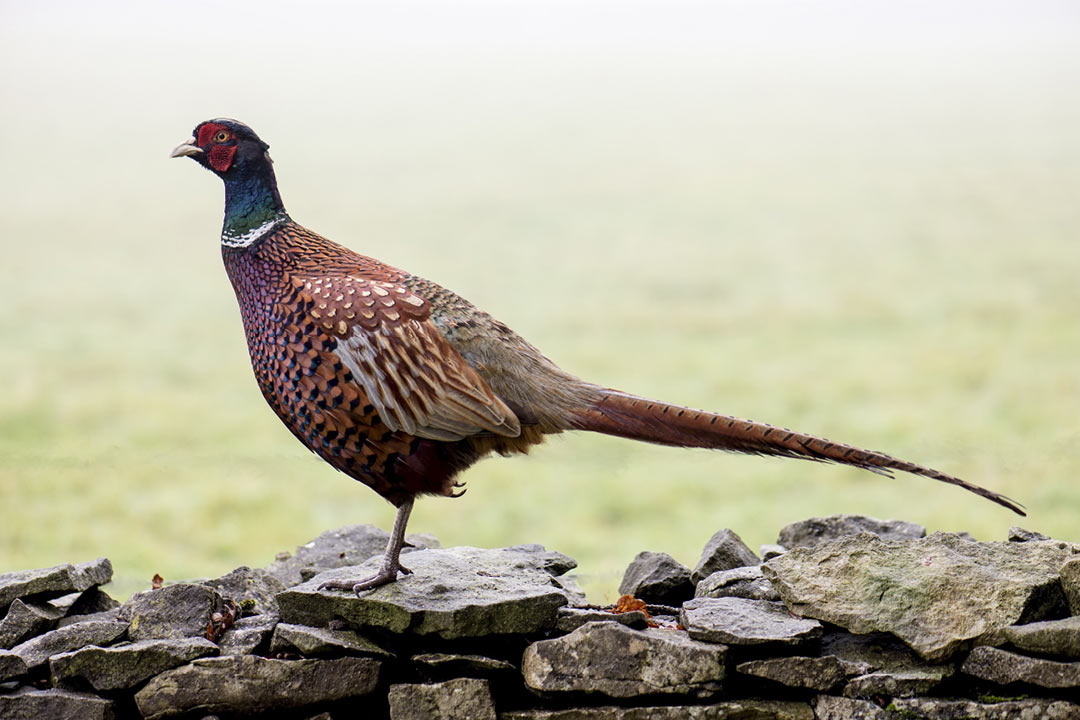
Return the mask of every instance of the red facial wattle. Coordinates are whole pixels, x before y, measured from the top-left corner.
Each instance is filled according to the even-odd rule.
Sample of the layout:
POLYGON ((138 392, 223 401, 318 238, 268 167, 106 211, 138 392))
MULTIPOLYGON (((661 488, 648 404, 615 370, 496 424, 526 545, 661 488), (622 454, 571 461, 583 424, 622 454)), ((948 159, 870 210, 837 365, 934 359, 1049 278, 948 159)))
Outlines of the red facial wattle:
POLYGON ((209 150, 208 157, 208 162, 215 171, 222 172, 228 170, 231 165, 237 149, 235 145, 230 146, 222 145, 215 145, 209 150))

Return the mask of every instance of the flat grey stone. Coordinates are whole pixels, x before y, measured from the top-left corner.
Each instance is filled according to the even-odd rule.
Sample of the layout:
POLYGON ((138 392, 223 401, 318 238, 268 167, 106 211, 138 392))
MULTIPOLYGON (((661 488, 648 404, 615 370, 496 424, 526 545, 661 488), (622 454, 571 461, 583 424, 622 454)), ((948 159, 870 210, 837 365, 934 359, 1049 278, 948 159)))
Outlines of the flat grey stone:
POLYGON ((365 655, 390 659, 395 655, 351 630, 336 630, 283 623, 278 623, 274 630, 270 648, 271 653, 295 651, 305 656, 314 657, 318 656, 365 655))
POLYGON ((770 581, 763 576, 761 566, 753 565, 715 572, 701 580, 697 585, 694 592, 694 597, 738 597, 747 599, 780 601, 780 597, 770 581))
POLYGON ((1053 539, 1051 537, 1038 532, 1028 530, 1018 526, 1011 526, 1007 535, 1007 540, 1011 542, 1045 541, 1053 539))
POLYGON ((897 520, 882 520, 865 516, 839 514, 826 517, 813 518, 787 525, 780 532, 777 543, 790 550, 800 547, 814 547, 822 543, 865 532, 869 532, 886 540, 915 540, 926 536, 925 527, 910 522, 897 520))
POLYGON ((201 584, 214 589, 226 600, 232 600, 242 608, 244 616, 251 616, 261 614, 276 614, 278 610, 275 596, 287 588, 277 577, 263 569, 254 569, 243 566, 223 576, 212 580, 203 581, 201 584))
POLYGON ((553 582, 555 586, 561 588, 568 599, 568 606, 573 607, 587 607, 589 604, 585 593, 578 584, 575 578, 570 575, 564 575, 557 577, 553 577, 553 582))
POLYGON ((927 660, 942 660, 974 642, 1000 642, 1005 626, 1043 618, 1047 613, 1057 611, 1063 602, 1059 579, 1061 566, 1073 555, 1069 546, 1053 542, 997 543, 971 542, 950 534, 936 533, 921 540, 886 541, 867 532, 807 548, 798 548, 767 562, 762 568, 792 612, 835 624, 857 633, 880 631, 894 633, 927 660))
POLYGON ((0 682, 26 674, 28 668, 24 660, 18 655, 6 650, 0 650, 0 682))
POLYGON ((526 648, 523 661, 523 673, 527 687, 545 693, 583 692, 622 698, 650 695, 689 695, 695 697, 709 697, 719 690, 725 674, 726 647, 696 641, 677 631, 654 629, 637 631, 616 623, 598 622, 587 624, 561 638, 534 642, 526 648))
POLYGON ((851 679, 843 688, 843 694, 848 697, 869 699, 881 697, 908 697, 927 694, 939 687, 947 676, 937 672, 913 670, 909 671, 879 671, 862 675, 851 679))
POLYGON ((113 642, 123 636, 127 629, 127 623, 114 620, 99 620, 72 624, 46 633, 24 642, 14 648, 12 652, 20 657, 32 669, 45 665, 51 656, 72 651, 88 646, 103 646, 113 642))
POLYGON ((79 623, 97 621, 119 621, 119 605, 115 608, 90 614, 73 615, 69 615, 62 618, 57 622, 57 627, 60 628, 79 623))
POLYGON ((724 529, 715 533, 706 544, 698 563, 695 567, 691 577, 693 583, 696 584, 709 575, 715 572, 740 567, 760 564, 760 560, 735 532, 729 529, 724 529))
POLYGON ((41 597, 57 597, 86 590, 94 586, 108 583, 112 576, 112 565, 106 558, 100 558, 94 561, 75 565, 69 563, 48 568, 10 572, 0 574, 0 611, 4 610, 17 598, 34 596, 41 597))
POLYGON ((874 633, 859 635, 843 631, 834 630, 824 635, 821 642, 820 651, 822 655, 834 655, 844 660, 866 666, 868 671, 886 671, 902 673, 918 673, 937 676, 942 679, 955 673, 955 665, 951 663, 930 663, 924 660, 896 637, 886 633, 874 633))
POLYGON ((788 687, 809 689, 824 692, 833 688, 847 678, 865 672, 867 666, 842 660, 834 656, 814 657, 790 656, 749 661, 736 665, 736 670, 741 673, 774 681, 788 687))
POLYGON ((696 598, 684 604, 680 614, 680 621, 691 637, 702 641, 740 645, 753 645, 767 643, 796 645, 822 637, 822 626, 817 620, 793 617, 782 604, 763 600, 750 600, 742 598, 724 597, 720 598, 696 598))
POLYGON ((273 632, 278 622, 278 615, 263 614, 242 618, 237 621, 222 634, 218 641, 221 655, 242 655, 253 654, 261 648, 268 647, 273 632))
POLYGON ((215 658, 203 658, 156 676, 135 694, 135 702, 141 714, 148 720, 196 712, 250 714, 360 697, 370 694, 378 686, 381 664, 377 660, 361 657, 329 659, 279 660, 253 656, 224 656, 215 658))
POLYGON ((1080 658, 1080 616, 1073 616, 1065 619, 1045 621, 1007 627, 1004 631, 1005 639, 1014 646, 1025 651, 1054 655, 1069 658, 1080 658))
POLYGON ((1030 657, 988 646, 974 648, 960 667, 963 673, 1001 685, 1022 682, 1046 688, 1073 688, 1080 687, 1080 662, 1065 663, 1030 657))
MULTIPOLYGON (((284 553, 264 569, 288 588, 305 582, 321 572, 332 569, 359 565, 384 552, 389 536, 389 532, 368 524, 359 524, 326 531, 304 545, 298 547, 294 554, 284 553)), ((418 534, 406 536, 406 541, 416 547, 438 547, 438 541, 431 535, 418 534)), ((414 548, 407 545, 402 552, 408 552, 414 548)))
POLYGON ((93 646, 51 657, 49 661, 51 680, 54 686, 67 687, 87 683, 97 691, 105 691, 131 688, 160 673, 198 658, 218 654, 218 646, 203 638, 144 640, 103 648, 93 646))
POLYGON ((10 649, 28 639, 47 631, 56 626, 64 611, 52 607, 46 603, 28 600, 16 599, 10 605, 5 616, 0 622, 0 649, 10 649))
POLYGON ((488 680, 469 678, 459 678, 436 684, 398 684, 390 686, 388 698, 391 720, 497 720, 488 680))
POLYGON ((813 700, 814 717, 818 720, 892 720, 895 716, 873 703, 863 700, 824 695, 819 695, 813 700))
POLYGON ((651 604, 678 605, 693 596, 694 590, 690 570, 666 553, 649 552, 645 551, 638 554, 627 568, 618 589, 621 595, 630 595, 651 604))
POLYGON ((0 717, 4 720, 93 720, 115 720, 115 705, 113 701, 88 694, 56 689, 39 690, 28 688, 22 688, 11 694, 0 694, 0 717))
POLYGON ((891 705, 899 714, 901 718, 925 718, 929 720, 1075 720, 1080 717, 1080 705, 1058 700, 1033 698, 992 703, 983 703, 962 699, 911 698, 894 700, 891 705))
POLYGON ((809 704, 799 702, 749 699, 745 700, 731 700, 708 705, 633 707, 602 706, 554 710, 522 710, 506 712, 499 715, 500 720, 814 720, 814 713, 809 704))
POLYGON ((443 653, 425 653, 416 655, 411 658, 412 662, 428 671, 470 677, 476 677, 503 676, 507 674, 517 674, 520 670, 513 664, 506 661, 479 655, 443 653))
POLYGON ((506 634, 526 634, 554 627, 557 609, 569 602, 566 591, 557 584, 552 572, 565 572, 574 562, 560 553, 546 551, 536 545, 501 549, 456 548, 417 550, 409 554, 408 567, 414 572, 389 584, 364 593, 359 598, 347 591, 318 589, 326 580, 363 577, 375 573, 379 558, 355 568, 331 570, 277 596, 283 622, 321 627, 340 619, 353 629, 380 628, 393 632, 435 636, 445 639, 506 634))
POLYGON ((223 599, 217 591, 204 585, 192 583, 180 583, 133 594, 120 608, 119 619, 130 622, 129 635, 131 640, 180 638, 189 637, 206 637, 213 613, 221 611, 224 606, 223 599))
POLYGON ((1062 586, 1072 615, 1076 616, 1080 614, 1080 557, 1075 557, 1062 566, 1060 576, 1062 586))
POLYGON ((644 612, 636 611, 621 613, 615 613, 600 609, 563 606, 559 608, 556 619, 556 629, 562 632, 571 632, 577 628, 589 622, 614 622, 638 629, 643 629, 648 626, 648 618, 644 612))
POLYGON ((81 592, 73 593, 48 601, 51 606, 64 610, 65 617, 92 614, 112 610, 119 608, 120 603, 98 587, 98 585, 81 592))
POLYGON ((779 544, 762 544, 759 549, 759 551, 762 561, 766 561, 772 558, 783 554, 787 552, 787 548, 779 544))

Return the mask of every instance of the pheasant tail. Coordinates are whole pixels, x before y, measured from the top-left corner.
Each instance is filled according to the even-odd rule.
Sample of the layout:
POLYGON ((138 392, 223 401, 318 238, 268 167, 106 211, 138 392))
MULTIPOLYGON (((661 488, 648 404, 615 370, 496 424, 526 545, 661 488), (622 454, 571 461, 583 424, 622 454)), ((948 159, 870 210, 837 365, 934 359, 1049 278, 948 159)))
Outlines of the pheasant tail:
POLYGON ((608 389, 589 408, 575 412, 571 424, 575 428, 636 440, 674 446, 716 449, 750 454, 789 457, 849 465, 891 477, 894 469, 955 485, 995 502, 1021 515, 1026 515, 1019 504, 1000 494, 930 468, 897 459, 883 453, 859 448, 818 437, 740 418, 701 411, 647 399, 608 389))

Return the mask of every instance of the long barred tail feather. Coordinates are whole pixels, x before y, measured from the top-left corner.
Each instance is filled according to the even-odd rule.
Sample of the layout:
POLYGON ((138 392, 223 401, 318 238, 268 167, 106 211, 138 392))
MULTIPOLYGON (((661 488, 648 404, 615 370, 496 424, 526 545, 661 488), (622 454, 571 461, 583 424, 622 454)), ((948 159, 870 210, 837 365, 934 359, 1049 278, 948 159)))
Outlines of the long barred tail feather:
POLYGON ((1001 505, 1022 516, 1026 515, 1020 504, 998 493, 927 467, 897 459, 883 453, 859 448, 818 437, 736 417, 716 414, 650 400, 613 390, 606 390, 592 406, 575 412, 572 423, 574 428, 637 440, 673 446, 708 448, 750 454, 788 457, 849 465, 890 477, 897 470, 956 485, 1001 505))

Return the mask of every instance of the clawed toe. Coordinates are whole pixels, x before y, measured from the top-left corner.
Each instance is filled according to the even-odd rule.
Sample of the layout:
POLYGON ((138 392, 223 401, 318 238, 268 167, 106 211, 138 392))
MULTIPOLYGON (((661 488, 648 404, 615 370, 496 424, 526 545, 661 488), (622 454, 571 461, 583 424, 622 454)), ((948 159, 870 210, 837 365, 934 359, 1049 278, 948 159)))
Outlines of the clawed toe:
POLYGON ((326 581, 319 586, 319 590, 332 589, 351 591, 357 595, 364 591, 373 589, 396 581, 398 570, 404 574, 411 574, 411 570, 402 567, 395 569, 383 569, 373 576, 360 580, 347 579, 326 581))

